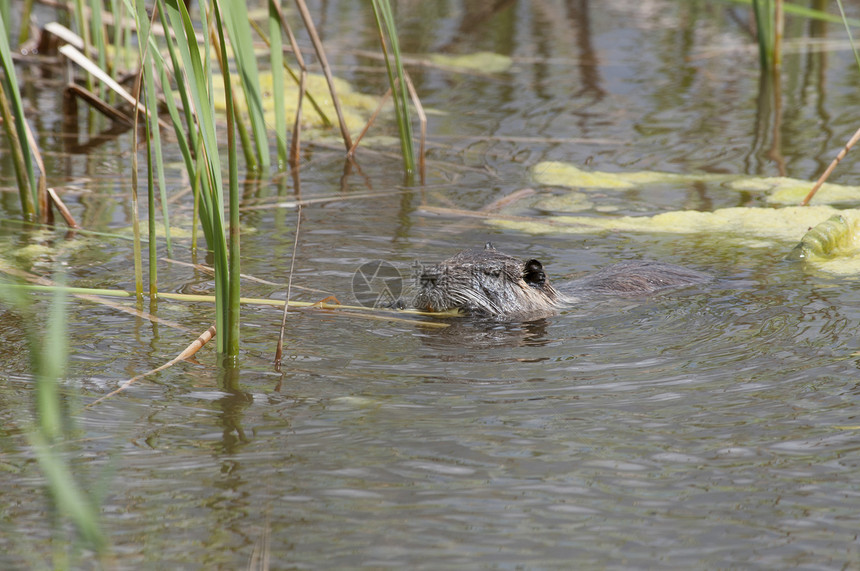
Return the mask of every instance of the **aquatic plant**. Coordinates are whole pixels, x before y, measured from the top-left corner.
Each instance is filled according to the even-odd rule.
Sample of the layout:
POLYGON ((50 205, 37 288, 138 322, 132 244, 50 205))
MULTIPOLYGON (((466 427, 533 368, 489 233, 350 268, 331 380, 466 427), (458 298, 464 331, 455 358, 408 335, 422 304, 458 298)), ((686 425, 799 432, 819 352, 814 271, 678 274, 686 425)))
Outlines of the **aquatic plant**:
POLYGON ((412 129, 408 106, 407 87, 407 82, 402 64, 393 15, 388 0, 372 0, 372 4, 390 85, 395 104, 395 109, 405 173, 410 178, 415 170, 415 158, 412 140, 412 129), (394 60, 394 70, 392 67, 386 43, 386 35, 391 48, 391 56, 394 60))
POLYGON ((53 553, 55 568, 68 567, 73 550, 90 549, 104 559, 107 555, 108 542, 99 521, 95 487, 87 487, 64 455, 64 443, 71 435, 72 419, 67 408, 63 406, 60 384, 67 362, 66 294, 62 287, 53 289, 53 299, 45 328, 40 327, 41 319, 35 312, 32 298, 25 293, 29 290, 12 287, 4 283, 0 293, 2 300, 24 316, 30 359, 30 368, 35 381, 34 399, 36 424, 28 431, 27 438, 42 472, 49 501, 56 515, 53 522, 59 541, 53 553), (67 543, 63 527, 71 523, 80 542, 67 543))
POLYGON ((0 13, 0 66, 4 72, 0 83, 0 111, 3 121, 3 127, 9 143, 18 184, 20 201, 25 219, 35 221, 43 212, 46 200, 37 196, 37 188, 35 170, 28 142, 28 129, 18 86, 5 24, 2 13, 0 13))
POLYGON ((781 47, 784 21, 782 0, 752 0, 753 11, 754 11, 760 60, 762 70, 777 68, 781 65, 781 47))
MULTIPOLYGON (((149 296, 158 295, 156 233, 156 214, 160 207, 169 255, 172 249, 162 147, 162 128, 171 126, 195 195, 195 218, 199 218, 208 249, 213 253, 215 272, 216 316, 219 353, 233 355, 238 351, 239 287, 238 147, 241 142, 247 169, 263 173, 270 167, 267 122, 253 39, 252 23, 245 4, 215 0, 201 5, 193 20, 185 4, 176 0, 158 0, 148 15, 143 3, 115 0, 95 7, 79 0, 70 5, 80 37, 63 28, 64 41, 75 44, 61 47, 61 53, 85 70, 86 82, 97 94, 79 88, 74 91, 102 112, 123 116, 103 99, 120 97, 135 106, 132 171, 135 284, 139 300, 144 296, 142 259, 143 251, 138 210, 138 189, 137 144, 145 143, 146 198, 149 224, 148 256, 149 296), (127 59, 131 34, 136 34, 138 77, 131 95, 113 79, 119 69, 114 60, 127 59), (220 157, 218 143, 224 140, 223 125, 215 110, 215 99, 225 102, 227 157, 220 157), (171 121, 163 122, 155 112, 160 94, 171 121), (158 21, 167 33, 155 39, 151 20, 158 21), (138 122, 146 136, 137 137, 138 122), (225 204, 225 185, 229 191, 229 201, 225 204), (221 172, 228 172, 226 186, 221 172)), ((274 100, 278 166, 298 165, 301 109, 307 72, 298 47, 279 5, 273 0, 268 3, 268 37, 256 30, 271 45, 271 92, 274 100), (287 148, 284 70, 300 85, 291 149, 287 148), (284 33, 288 38, 302 71, 298 77, 283 60, 284 33)), ((37 183, 31 153, 27 151, 27 127, 17 88, 8 41, 4 33, 0 39, 0 56, 6 77, 0 93, 0 110, 5 110, 5 128, 14 149, 24 216, 34 221, 47 207, 47 199, 36 196, 37 183), (4 106, 6 92, 10 93, 11 106, 4 106)), ((391 7, 386 0, 373 3, 386 64, 393 92, 406 173, 411 176, 415 163, 407 96, 409 82, 403 70, 391 7), (388 56, 388 45, 395 61, 393 68, 388 56)), ((323 46, 304 0, 295 1, 326 78, 349 157, 355 149, 341 109, 323 46)), ((307 96, 318 113, 328 122, 316 101, 307 96)))

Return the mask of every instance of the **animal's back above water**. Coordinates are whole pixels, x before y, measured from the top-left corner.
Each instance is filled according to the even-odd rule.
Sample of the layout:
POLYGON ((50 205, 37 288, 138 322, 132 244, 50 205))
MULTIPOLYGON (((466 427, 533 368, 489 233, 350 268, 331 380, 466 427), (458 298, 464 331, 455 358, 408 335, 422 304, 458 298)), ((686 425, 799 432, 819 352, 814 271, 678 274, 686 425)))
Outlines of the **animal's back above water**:
POLYGON ((651 294, 665 289, 684 287, 704 283, 713 279, 707 274, 667 263, 650 261, 628 261, 619 263, 587 276, 566 282, 556 288, 549 281, 540 262, 534 259, 524 260, 499 252, 489 243, 484 249, 464 250, 439 264, 425 268, 419 278, 419 290, 413 302, 415 307, 428 311, 444 311, 457 308, 471 314, 502 320, 534 320, 554 314, 560 309, 591 297, 606 296, 635 296, 651 294))
POLYGON ((592 295, 611 295, 628 296, 645 295, 669 288, 683 287, 709 282, 712 278, 708 274, 672 264, 650 260, 640 261, 623 261, 591 274, 559 286, 562 293, 582 299, 592 295))

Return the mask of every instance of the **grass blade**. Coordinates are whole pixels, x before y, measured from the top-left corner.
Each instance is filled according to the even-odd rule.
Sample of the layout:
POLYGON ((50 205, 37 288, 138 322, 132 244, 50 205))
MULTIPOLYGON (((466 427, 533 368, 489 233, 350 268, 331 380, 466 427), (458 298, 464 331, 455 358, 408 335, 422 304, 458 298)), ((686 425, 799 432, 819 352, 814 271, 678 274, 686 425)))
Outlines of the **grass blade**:
POLYGON ((407 177, 411 177, 415 170, 415 158, 412 139, 412 128, 408 105, 407 86, 402 65, 394 18, 388 0, 373 0, 372 4, 375 16, 386 67, 395 104, 395 111, 398 127, 405 172, 407 177), (395 64, 395 68, 393 71, 385 40, 387 34, 395 64))
POLYGON ((272 80, 272 92, 274 101, 275 129, 279 168, 286 168, 288 161, 287 136, 287 126, 284 96, 284 69, 283 44, 281 30, 280 11, 276 0, 269 0, 269 12, 268 16, 269 28, 269 39, 272 80))
MULTIPOLYGON (((213 4, 217 23, 223 17, 232 49, 254 135, 260 169, 266 170, 270 165, 268 142, 260 83, 247 9, 245 2, 229 0, 225 2, 217 2, 213 4)), ((222 29, 220 25, 215 27, 220 37, 222 29)), ((229 73, 224 73, 225 79, 229 79, 229 73)))
POLYGON ((0 86, 0 109, 3 113, 4 127, 12 149, 16 173, 18 180, 20 201, 25 218, 32 221, 45 214, 38 211, 36 192, 36 181, 34 165, 27 141, 27 136, 24 111, 16 74, 6 31, 6 25, 0 14, 0 66, 3 70, 3 77, 0 86))

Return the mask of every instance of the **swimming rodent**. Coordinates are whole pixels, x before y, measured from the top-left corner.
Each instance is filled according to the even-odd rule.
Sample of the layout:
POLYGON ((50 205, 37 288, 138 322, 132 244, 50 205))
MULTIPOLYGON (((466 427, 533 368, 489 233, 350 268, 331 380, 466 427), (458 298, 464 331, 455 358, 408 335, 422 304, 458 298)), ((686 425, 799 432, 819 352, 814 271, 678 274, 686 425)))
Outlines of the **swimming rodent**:
POLYGON ((418 281, 419 290, 413 301, 414 307, 427 311, 444 311, 456 308, 473 315, 504 321, 540 319, 554 314, 560 309, 586 299, 601 296, 635 296, 653 293, 661 290, 705 283, 713 278, 708 274, 667 263, 652 261, 626 261, 613 265, 587 276, 566 282, 557 288, 552 285, 546 275, 541 262, 535 259, 524 260, 498 251, 488 242, 484 249, 465 250, 436 265, 423 268, 418 281))

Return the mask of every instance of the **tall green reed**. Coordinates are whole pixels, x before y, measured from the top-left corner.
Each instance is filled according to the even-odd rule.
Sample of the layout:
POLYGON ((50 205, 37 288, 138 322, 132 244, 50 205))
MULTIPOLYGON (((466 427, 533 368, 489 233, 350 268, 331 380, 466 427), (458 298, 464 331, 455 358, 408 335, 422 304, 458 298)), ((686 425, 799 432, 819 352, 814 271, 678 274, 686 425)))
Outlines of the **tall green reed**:
POLYGON ((189 175, 199 192, 200 204, 199 214, 207 244, 214 254, 217 344, 220 355, 236 357, 239 346, 239 296, 240 256, 237 127, 236 102, 227 56, 227 30, 236 67, 244 93, 245 109, 253 128, 257 162, 246 166, 268 168, 270 161, 260 85, 247 11, 235 3, 214 1, 210 5, 211 15, 204 10, 200 11, 201 29, 213 31, 214 44, 203 33, 203 50, 201 54, 193 21, 184 4, 175 0, 160 0, 158 6, 166 15, 165 21, 173 34, 170 55, 178 84, 184 85, 188 93, 186 111, 193 110, 196 121, 189 123, 189 136, 184 133, 185 126, 181 121, 174 105, 169 110, 189 175), (220 76, 224 86, 227 120, 229 212, 229 225, 225 222, 224 185, 218 144, 213 85, 210 65, 213 53, 221 64, 220 76))
POLYGON ((37 195, 37 189, 35 168, 28 141, 26 121, 23 105, 6 30, 6 24, 0 14, 0 66, 4 72, 0 84, 0 110, 3 120, 3 127, 9 143, 18 184, 21 207, 25 219, 35 221, 45 214, 39 211, 40 200, 37 195))
POLYGON ((393 96, 404 168, 405 173, 408 178, 412 177, 415 171, 415 157, 413 145, 412 127, 409 111, 409 102, 407 84, 401 58, 394 17, 388 0, 372 0, 372 4, 388 76, 393 96), (392 67, 385 39, 386 35, 391 48, 391 55, 394 60, 394 70, 392 67))
MULTIPOLYGON (((94 48, 99 68, 113 67, 108 57, 108 41, 129 43, 122 12, 133 15, 138 39, 140 74, 136 97, 145 100, 147 108, 156 109, 156 86, 166 90, 164 101, 195 195, 195 211, 215 265, 216 317, 219 353, 233 353, 238 350, 238 287, 240 255, 238 207, 238 171, 236 130, 245 152, 246 168, 263 171, 271 166, 257 62, 246 4, 213 0, 200 6, 199 16, 194 22, 185 3, 178 0, 157 0, 152 13, 168 33, 156 42, 143 3, 128 0, 112 0, 95 8, 80 0, 72 4, 85 49, 94 48), (218 145, 220 141, 214 103, 213 80, 224 81, 228 124, 226 134, 229 205, 225 205, 223 173, 218 145), (243 98, 234 97, 233 77, 242 90, 243 98), (114 24, 112 37, 106 33, 105 20, 114 24), (212 61, 220 62, 220 73, 213 73, 212 61), (253 138, 248 136, 244 124, 250 124, 253 138), (233 59, 227 63, 227 46, 233 59), (237 108, 237 101, 244 101, 243 109, 237 108), (106 7, 111 11, 106 15, 101 12, 106 7), (177 93, 181 104, 173 99, 177 93)), ((154 114, 146 116, 147 200, 149 215, 149 294, 157 294, 157 263, 155 215, 159 202, 170 254, 170 225, 158 118, 154 114)), ((405 75, 403 71, 391 7, 387 0, 375 0, 374 5, 391 85, 394 91, 406 173, 411 176, 415 169, 405 75), (394 62, 387 57, 389 44, 394 62)), ((292 71, 283 63, 285 20, 274 0, 269 3, 269 30, 272 52, 277 157, 281 168, 288 162, 283 70, 292 71)), ((29 201, 36 210, 39 204, 32 198, 35 174, 26 151, 20 154, 23 173, 33 173, 21 179, 22 205, 29 201)), ((321 62, 326 58, 303 0, 296 1, 321 62)), ((8 125, 23 125, 23 113, 18 106, 8 111, 7 132, 26 142, 26 130, 9 130, 8 125)), ((140 235, 136 230, 138 249, 135 254, 138 296, 142 295, 140 235)), ((351 143, 344 120, 340 117, 341 131, 348 149, 351 143)), ((13 72, 7 41, 3 65, 13 72)), ((329 67, 322 63, 335 98, 329 67)), ((294 143, 298 138, 298 128, 294 128, 294 143)), ((137 170, 133 173, 135 192, 137 170)), ((10 90, 18 87, 13 80, 10 90)))
MULTIPOLYGON (((204 34, 202 55, 191 17, 184 3, 173 0, 166 0, 159 3, 159 8, 165 10, 174 36, 179 58, 173 62, 177 75, 184 74, 193 110, 195 115, 196 147, 191 154, 197 162, 188 171, 200 186, 200 219, 208 247, 213 251, 215 278, 217 347, 220 354, 226 354, 231 344, 229 339, 228 322, 230 312, 227 298, 229 281, 228 248, 225 230, 222 170, 216 133, 216 119, 214 106, 212 76, 210 71, 211 47, 207 34, 204 34)), ((200 11, 203 30, 209 27, 205 10, 200 11)), ((182 129, 182 125, 174 123, 174 130, 182 129)), ((229 83, 229 76, 224 78, 225 86, 229 83)), ((227 108, 232 107, 232 101, 227 101, 227 108)), ((213 3, 213 9, 217 11, 217 3, 213 3)))
POLYGON ((782 0, 752 0, 753 11, 755 18, 761 70, 767 70, 780 67, 782 58, 781 51, 783 28, 783 11, 782 0))

